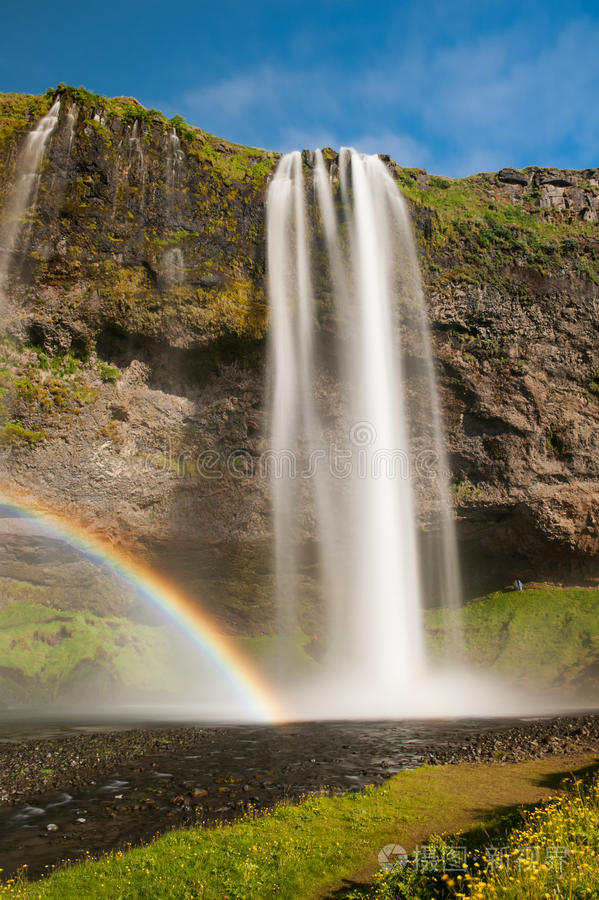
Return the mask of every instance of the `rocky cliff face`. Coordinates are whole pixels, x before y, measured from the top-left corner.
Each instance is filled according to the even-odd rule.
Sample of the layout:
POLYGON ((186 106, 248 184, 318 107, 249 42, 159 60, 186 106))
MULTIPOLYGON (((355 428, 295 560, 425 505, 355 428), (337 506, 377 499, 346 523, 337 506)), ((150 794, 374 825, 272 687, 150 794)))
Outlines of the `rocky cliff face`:
POLYGON ((481 553, 503 564, 509 561, 528 578, 549 577, 578 580, 597 577, 597 417, 599 412, 597 323, 599 294, 597 210, 599 175, 596 169, 577 173, 535 168, 516 173, 510 170, 465 180, 478 192, 478 209, 466 205, 458 212, 457 233, 443 248, 426 247, 429 294, 445 403, 447 432, 462 537, 476 555, 481 553))
MULTIPOLYGON (((109 100, 65 87, 57 126, 48 143, 35 208, 28 211, 10 266, 0 365, 2 416, 0 467, 3 484, 36 496, 122 542, 164 548, 170 555, 184 545, 243 541, 246 547, 262 547, 270 532, 267 483, 256 461, 264 447, 266 312, 264 281, 264 197, 277 154, 232 145, 122 98, 109 100)), ((599 493, 599 350, 596 339, 599 292, 599 170, 568 172, 532 167, 452 181, 386 162, 410 203, 429 305, 445 418, 455 500, 468 581, 542 577, 584 582, 597 580, 599 493)), ((0 194, 6 211, 25 134, 49 108, 55 92, 42 97, 0 96, 0 194)), ((323 376, 322 390, 334 397, 335 389, 323 376)), ((323 331, 332 326, 322 305, 323 331)), ((325 152, 334 173, 336 154, 325 152)))

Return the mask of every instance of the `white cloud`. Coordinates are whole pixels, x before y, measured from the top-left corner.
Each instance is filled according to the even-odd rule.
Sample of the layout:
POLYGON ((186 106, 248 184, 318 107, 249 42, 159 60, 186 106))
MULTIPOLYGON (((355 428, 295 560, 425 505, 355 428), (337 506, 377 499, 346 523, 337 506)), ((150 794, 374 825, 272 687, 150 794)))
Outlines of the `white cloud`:
POLYGON ((226 116, 235 116, 245 111, 249 106, 255 102, 257 95, 257 79, 241 75, 190 92, 184 96, 183 101, 184 106, 192 108, 200 113, 208 110, 217 109, 226 116))
POLYGON ((278 78, 276 72, 271 67, 265 66, 258 70, 243 73, 188 91, 182 98, 182 106, 201 118, 212 115, 216 112, 225 118, 232 118, 246 113, 258 103, 271 103, 276 96, 278 78))
POLYGON ((385 103, 395 98, 396 107, 417 118, 419 126, 434 139, 455 146, 441 161, 463 168, 467 164, 484 169, 491 169, 509 161, 506 156, 530 154, 529 162, 550 162, 539 158, 539 154, 546 156, 550 147, 568 140, 587 155, 589 165, 593 164, 599 127, 599 107, 595 100, 599 76, 599 26, 590 20, 577 20, 563 29, 552 44, 537 47, 534 34, 515 29, 470 43, 458 44, 426 60, 418 54, 402 58, 391 73, 384 64, 369 75, 365 96, 384 98, 385 103))
POLYGON ((275 116, 282 129, 291 129, 291 123, 317 118, 324 129, 328 120, 334 120, 338 117, 340 106, 335 96, 326 86, 331 77, 330 73, 317 69, 304 70, 266 65, 190 91, 183 95, 180 105, 197 125, 205 128, 204 121, 216 118, 225 123, 235 124, 240 117, 246 122, 256 116, 275 116))

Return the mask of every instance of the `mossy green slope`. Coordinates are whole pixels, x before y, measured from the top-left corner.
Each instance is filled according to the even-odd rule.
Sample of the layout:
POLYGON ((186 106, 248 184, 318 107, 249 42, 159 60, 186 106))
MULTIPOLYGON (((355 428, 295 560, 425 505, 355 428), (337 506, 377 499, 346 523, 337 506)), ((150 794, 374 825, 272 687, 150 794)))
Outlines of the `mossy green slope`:
POLYGON ((82 699, 93 680, 96 700, 110 700, 113 689, 138 693, 174 691, 178 687, 172 655, 172 649, 161 627, 139 624, 122 617, 112 616, 102 617, 88 611, 69 611, 54 609, 40 603, 24 601, 8 604, 0 609, 0 693, 5 702, 45 702, 70 699, 82 699))
MULTIPOLYGON (((172 646, 162 627, 139 624, 121 614, 103 615, 78 609, 76 601, 59 609, 49 604, 46 590, 13 579, 6 584, 8 604, 0 612, 0 658, 4 660, 3 682, 23 700, 54 698, 76 687, 78 678, 84 681, 85 667, 97 666, 115 683, 137 689, 175 691, 179 688, 171 656, 172 646)), ((543 586, 516 592, 498 592, 470 603, 462 610, 466 664, 529 689, 540 689, 556 699, 581 701, 596 696, 599 661, 599 590, 543 586)), ((282 644, 273 636, 238 637, 239 645, 267 673, 275 674, 281 653, 300 675, 319 671, 317 658, 323 648, 300 629, 282 644)), ((425 623, 432 655, 441 655, 447 620, 439 610, 427 612, 425 623)))
MULTIPOLYGON (((551 687, 568 692, 593 691, 596 687, 599 668, 599 590, 539 585, 526 588, 522 591, 499 591, 467 604, 462 613, 463 632, 468 662, 528 687, 551 687)), ((440 645, 444 617, 440 611, 432 611, 426 619, 433 646, 440 645)))
MULTIPOLYGON (((422 170, 397 167, 395 171, 397 181, 403 193, 414 205, 428 210, 432 216, 429 237, 424 243, 431 280, 440 287, 450 282, 464 282, 506 285, 517 279, 517 272, 508 271, 515 265, 518 269, 525 265, 539 276, 558 270, 577 253, 577 270, 599 285, 599 249, 596 223, 540 207, 538 189, 532 186, 515 199, 501 190, 494 173, 482 173, 459 179, 444 178, 427 174, 422 170), (441 269, 436 258, 440 251, 450 248, 459 249, 460 260, 450 267, 441 269)), ((591 197, 599 197, 599 187, 588 183, 585 188, 591 197)), ((528 169, 521 174, 530 179, 534 170, 528 169)), ((570 173, 574 182, 576 173, 570 173)))

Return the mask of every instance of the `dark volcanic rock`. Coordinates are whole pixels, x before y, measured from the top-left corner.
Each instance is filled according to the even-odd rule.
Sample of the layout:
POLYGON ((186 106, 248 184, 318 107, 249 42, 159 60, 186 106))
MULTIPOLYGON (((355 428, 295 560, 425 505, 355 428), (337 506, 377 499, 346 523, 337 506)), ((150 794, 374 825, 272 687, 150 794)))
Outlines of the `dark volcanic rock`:
POLYGON ((513 184, 525 186, 529 183, 528 177, 520 171, 509 168, 504 168, 497 173, 497 179, 501 182, 508 184, 513 184))

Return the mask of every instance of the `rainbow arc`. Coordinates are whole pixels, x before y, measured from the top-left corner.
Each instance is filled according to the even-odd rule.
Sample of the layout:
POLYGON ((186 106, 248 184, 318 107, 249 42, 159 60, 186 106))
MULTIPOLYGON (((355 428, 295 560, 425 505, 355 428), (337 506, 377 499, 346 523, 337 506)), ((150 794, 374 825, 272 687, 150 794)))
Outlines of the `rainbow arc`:
POLYGON ((218 627, 210 615, 194 600, 145 563, 133 559, 70 518, 51 510, 47 505, 2 486, 0 490, 0 506, 10 511, 15 517, 27 519, 39 523, 46 534, 68 544, 100 567, 118 576, 126 584, 132 586, 138 595, 163 612, 167 618, 186 634, 212 663, 232 689, 242 705, 246 716, 258 722, 275 723, 286 721, 289 717, 280 699, 252 662, 218 627))

